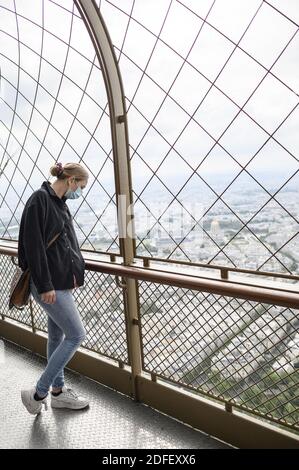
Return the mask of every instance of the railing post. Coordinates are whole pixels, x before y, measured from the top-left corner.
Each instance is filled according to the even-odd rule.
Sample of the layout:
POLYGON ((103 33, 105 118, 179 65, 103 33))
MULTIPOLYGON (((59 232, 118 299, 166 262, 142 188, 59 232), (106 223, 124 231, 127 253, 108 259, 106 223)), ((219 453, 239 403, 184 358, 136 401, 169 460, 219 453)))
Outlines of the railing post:
MULTIPOLYGON (((123 87, 120 72, 112 43, 104 21, 94 0, 75 0, 75 3, 84 22, 92 41, 100 64, 108 99, 112 144, 115 179, 116 198, 118 218, 120 253, 126 266, 131 265, 134 260, 135 251, 135 234, 130 235, 127 230, 130 226, 133 233, 132 196, 132 191, 127 122, 127 115, 123 87)), ((138 401, 137 382, 136 377, 141 374, 141 353, 140 332, 139 315, 137 280, 126 278, 125 286, 121 286, 123 290, 127 330, 127 337, 129 361, 132 369, 132 390, 131 395, 138 401)))
POLYGON ((32 332, 35 333, 36 331, 34 319, 34 315, 32 303, 32 299, 30 295, 29 304, 30 312, 31 324, 32 332))

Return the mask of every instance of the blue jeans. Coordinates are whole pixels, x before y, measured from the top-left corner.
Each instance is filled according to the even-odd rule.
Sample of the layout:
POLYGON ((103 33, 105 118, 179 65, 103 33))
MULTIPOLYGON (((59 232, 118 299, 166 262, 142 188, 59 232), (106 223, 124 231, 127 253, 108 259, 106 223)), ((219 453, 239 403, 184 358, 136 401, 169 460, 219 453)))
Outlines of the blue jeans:
POLYGON ((41 300, 41 295, 37 292, 36 287, 31 278, 30 283, 31 294, 38 304, 45 310, 48 315, 48 330, 47 357, 48 363, 36 386, 36 390, 39 396, 46 396, 51 385, 56 388, 64 386, 64 367, 72 357, 80 345, 86 337, 86 332, 73 298, 72 289, 64 290, 56 290, 56 301, 52 304, 47 304, 41 300))

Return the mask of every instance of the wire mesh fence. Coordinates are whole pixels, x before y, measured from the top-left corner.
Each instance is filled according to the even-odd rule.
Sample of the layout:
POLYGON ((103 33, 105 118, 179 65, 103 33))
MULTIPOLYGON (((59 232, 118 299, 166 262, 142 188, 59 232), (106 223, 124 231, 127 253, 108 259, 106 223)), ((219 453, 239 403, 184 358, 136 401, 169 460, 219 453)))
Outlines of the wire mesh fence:
MULTIPOLYGON (((121 361, 128 365, 126 326, 124 312, 124 306, 121 289, 117 286, 113 276, 98 273, 90 271, 86 271, 85 276, 85 285, 72 291, 74 298, 83 323, 87 333, 87 336, 81 346, 86 349, 99 353, 104 356, 121 361)), ((39 305, 33 299, 33 315, 35 328, 42 331, 47 332, 47 315, 39 305)))
POLYGON ((81 248, 90 250, 115 253, 119 252, 114 183, 113 161, 111 151, 111 136, 108 106, 103 76, 90 38, 82 20, 73 2, 61 4, 49 0, 38 2, 29 0, 26 4, 18 1, 0 1, 0 61, 1 65, 0 168, 1 183, 0 194, 0 238, 17 240, 20 220, 24 204, 31 194, 46 179, 50 179, 49 169, 56 161, 83 163, 89 174, 89 184, 83 199, 71 205, 75 228, 81 248))
POLYGON ((139 281, 140 307, 143 355, 143 366, 146 371, 214 398, 280 423, 297 429, 299 425, 299 395, 298 391, 299 367, 299 329, 298 310, 290 309, 236 298, 204 293, 170 286, 139 281))
MULTIPOLYGON (((234 0, 198 2, 194 0, 141 1, 101 0, 98 4, 111 35, 122 76, 127 100, 136 226, 136 255, 158 257, 293 274, 298 272, 298 193, 298 144, 297 139, 299 91, 297 78, 298 12, 289 2, 252 0, 240 3, 234 0), (183 225, 177 233, 175 228, 182 213, 188 220, 188 228, 183 225), (196 200, 201 202, 201 213, 195 213, 189 204, 196 200)), ((112 151, 107 100, 101 69, 89 37, 74 3, 50 0, 25 2, 4 0, 0 2, 1 114, 1 139, 0 234, 2 238, 15 239, 24 202, 47 172, 50 165, 60 159, 83 161, 90 173, 90 184, 83 201, 72 206, 75 225, 82 249, 119 253, 112 151)))
POLYGON ((208 1, 184 0, 146 3, 136 0, 125 5, 121 0, 101 0, 99 5, 111 33, 123 76, 128 106, 135 213, 137 221, 137 255, 252 269, 294 274, 298 272, 298 214, 297 210, 298 160, 296 129, 298 122, 298 81, 294 72, 298 64, 295 53, 298 43, 298 10, 289 3, 278 1, 208 1), (195 200, 201 203, 201 209, 198 214, 190 207, 195 200), (143 43, 142 54, 134 41, 134 34, 143 43), (143 222, 147 217, 150 222, 145 230, 143 222))
MULTIPOLYGON (((122 289, 118 287, 113 276, 90 271, 86 271, 85 276, 85 282, 84 286, 73 290, 74 299, 83 323, 87 333, 87 336, 81 347, 98 353, 104 356, 120 361, 125 364, 129 364, 127 348, 127 336, 122 289)), ((30 303, 22 310, 12 309, 8 310, 9 287, 15 268, 10 256, 0 255, 0 309, 2 317, 14 320, 31 328, 35 331, 42 331, 47 333, 47 314, 35 300, 30 295, 30 303)))
MULTIPOLYGON (((298 310, 243 299, 139 280, 138 285, 142 366, 144 371, 208 397, 217 400, 296 430, 299 425, 299 321, 298 310)), ((74 296, 88 336, 81 347, 129 365, 127 328, 122 289, 116 283, 114 276, 87 270, 85 286, 74 290, 74 296)), ((37 331, 47 332, 47 315, 36 302, 32 299, 32 316, 29 307, 22 310, 8 310, 8 285, 14 269, 10 256, 1 255, 1 313, 3 318, 12 319, 37 331)))

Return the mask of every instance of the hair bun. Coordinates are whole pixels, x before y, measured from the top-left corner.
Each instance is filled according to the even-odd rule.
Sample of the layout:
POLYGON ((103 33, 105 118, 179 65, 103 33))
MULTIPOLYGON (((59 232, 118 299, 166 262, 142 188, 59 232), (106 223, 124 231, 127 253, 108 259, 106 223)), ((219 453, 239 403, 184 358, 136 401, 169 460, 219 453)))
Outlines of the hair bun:
POLYGON ((57 162, 55 166, 56 166, 57 170, 57 177, 59 177, 63 172, 63 167, 61 162, 57 162))

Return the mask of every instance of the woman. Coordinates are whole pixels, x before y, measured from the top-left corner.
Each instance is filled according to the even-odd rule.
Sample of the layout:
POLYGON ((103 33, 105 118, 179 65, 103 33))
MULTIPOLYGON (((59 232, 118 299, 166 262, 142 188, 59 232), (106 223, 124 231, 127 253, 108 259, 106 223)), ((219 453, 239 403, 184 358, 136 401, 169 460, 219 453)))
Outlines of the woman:
POLYGON ((44 404, 47 410, 47 396, 51 385, 51 406, 55 408, 65 408, 78 409, 85 408, 89 404, 87 399, 76 394, 72 389, 65 386, 64 379, 64 368, 87 335, 75 304, 72 293, 73 288, 82 286, 84 282, 84 274, 85 262, 81 254, 70 212, 66 203, 66 199, 75 199, 81 196, 88 181, 88 173, 82 165, 75 163, 68 163, 64 165, 57 163, 49 169, 52 176, 56 176, 56 180, 52 184, 48 181, 44 181, 39 189, 33 192, 26 203, 22 216, 20 226, 18 248, 18 263, 23 270, 29 267, 31 275, 30 284, 31 294, 39 305, 46 311, 48 318, 47 366, 37 382, 36 386, 28 390, 21 390, 22 401, 30 414, 39 414, 44 404), (59 235, 52 244, 48 247, 49 242, 57 235, 59 235))

